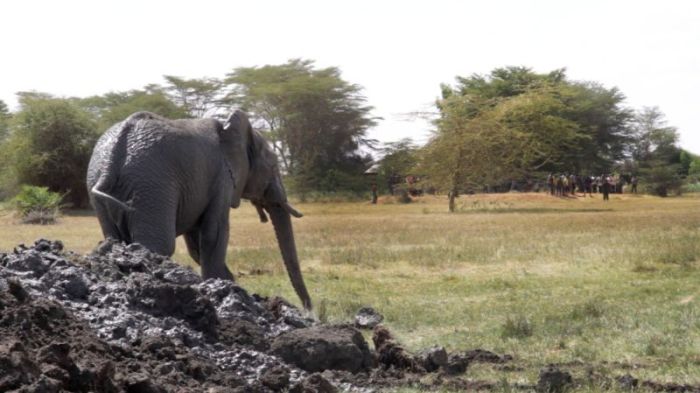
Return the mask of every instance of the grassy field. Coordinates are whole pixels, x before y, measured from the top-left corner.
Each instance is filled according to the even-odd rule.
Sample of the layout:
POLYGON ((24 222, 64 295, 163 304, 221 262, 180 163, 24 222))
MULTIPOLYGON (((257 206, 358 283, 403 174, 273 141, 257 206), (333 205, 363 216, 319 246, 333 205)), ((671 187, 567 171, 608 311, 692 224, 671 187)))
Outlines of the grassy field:
MULTIPOLYGON (((578 376, 590 369, 613 376, 630 372, 636 377, 664 382, 700 384, 700 196, 662 199, 644 196, 613 195, 606 204, 599 197, 558 199, 541 194, 466 195, 458 199, 458 213, 448 215, 446 199, 428 197, 407 205, 385 203, 297 204, 306 217, 294 221, 303 271, 320 319, 336 322, 349 321, 360 306, 371 305, 385 315, 385 323, 410 350, 441 344, 451 350, 481 348, 515 356, 510 372, 490 365, 476 365, 468 371, 470 377, 515 383, 536 383, 538 369, 549 363, 557 363, 578 376)), ((249 205, 232 212, 229 264, 245 288, 264 295, 278 294, 298 303, 282 266, 271 225, 259 223, 255 211, 249 205)), ((42 237, 63 240, 69 249, 87 253, 101 238, 96 219, 88 212, 64 216, 58 225, 42 227, 17 224, 10 215, 0 216, 0 251, 42 237)), ((182 263, 191 264, 181 240, 174 258, 182 263)))

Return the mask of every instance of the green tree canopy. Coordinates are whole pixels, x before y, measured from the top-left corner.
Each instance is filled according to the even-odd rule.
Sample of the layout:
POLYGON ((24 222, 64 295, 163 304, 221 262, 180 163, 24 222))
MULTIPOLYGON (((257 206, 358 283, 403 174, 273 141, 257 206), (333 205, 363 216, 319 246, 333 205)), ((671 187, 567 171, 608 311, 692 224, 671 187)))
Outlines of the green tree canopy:
MULTIPOLYGON (((632 155, 639 169, 641 181, 645 184, 647 189, 652 193, 661 196, 666 196, 671 192, 680 192, 683 170, 681 159, 681 149, 677 146, 678 134, 676 127, 668 126, 664 114, 656 107, 645 107, 637 113, 632 124, 632 155)), ((688 162, 688 171, 690 168, 690 162, 688 162)))
POLYGON ((191 117, 198 118, 202 118, 209 111, 220 107, 223 84, 221 80, 214 78, 188 79, 179 77, 166 75, 164 77, 168 83, 166 90, 174 103, 188 112, 191 117))
POLYGON ((186 109, 178 105, 172 101, 162 87, 155 85, 150 85, 141 90, 133 90, 122 92, 112 92, 99 96, 94 96, 85 98, 73 99, 77 104, 92 114, 97 120, 99 133, 101 133, 105 131, 114 124, 123 120, 133 113, 141 111, 149 111, 171 119, 184 118, 191 117, 186 109))
POLYGON ((476 75, 469 77, 457 77, 457 83, 454 87, 443 85, 443 96, 458 95, 467 95, 491 102, 485 108, 501 105, 510 106, 517 105, 521 106, 515 119, 507 122, 513 126, 526 119, 525 131, 538 133, 541 143, 555 148, 540 152, 546 162, 540 169, 552 172, 584 172, 597 173, 608 170, 615 162, 624 158, 625 150, 630 140, 628 124, 632 117, 632 111, 622 106, 625 96, 616 88, 607 89, 594 82, 574 82, 567 80, 565 69, 558 69, 548 73, 539 74, 526 67, 506 67, 493 70, 488 76, 476 75), (537 121, 546 122, 538 132, 537 121), (522 118, 529 109, 529 116, 522 118))
POLYGON ((9 130, 10 124, 11 114, 5 102, 0 99, 0 145, 6 139, 9 134, 9 130))
POLYGON ((316 69, 312 61, 296 59, 281 65, 238 68, 228 75, 225 82, 232 88, 226 102, 238 105, 257 121, 257 126, 267 131, 281 160, 283 171, 291 177, 296 190, 303 193, 311 190, 330 191, 359 187, 364 187, 359 179, 350 179, 361 175, 370 157, 358 153, 361 146, 371 146, 373 141, 366 137, 367 130, 375 124, 375 119, 370 114, 372 107, 367 106, 359 85, 348 83, 341 78, 339 69, 334 67, 316 69))
POLYGON ((379 161, 379 165, 377 173, 378 177, 378 181, 382 184, 388 184, 393 181, 395 177, 402 177, 411 174, 417 164, 419 148, 415 144, 411 138, 405 138, 398 141, 385 143, 380 150, 382 156, 379 161))
POLYGON ((85 175, 91 152, 98 136, 95 123, 91 115, 75 105, 73 101, 66 99, 50 98, 45 95, 29 94, 19 94, 20 110, 13 116, 12 125, 13 131, 3 147, 10 158, 9 163, 18 183, 32 185, 49 187, 52 192, 67 193, 68 200, 76 207, 85 207, 88 201, 85 186, 85 175))
POLYGON ((496 111, 492 99, 483 99, 469 95, 451 95, 440 101, 441 117, 436 121, 437 129, 433 136, 420 152, 420 162, 417 170, 428 177, 427 183, 438 190, 449 192, 450 198, 450 211, 454 211, 454 198, 461 192, 479 190, 486 185, 499 183, 513 171, 522 165, 521 158, 509 144, 520 145, 524 142, 517 131, 504 125, 500 120, 501 114, 496 111))

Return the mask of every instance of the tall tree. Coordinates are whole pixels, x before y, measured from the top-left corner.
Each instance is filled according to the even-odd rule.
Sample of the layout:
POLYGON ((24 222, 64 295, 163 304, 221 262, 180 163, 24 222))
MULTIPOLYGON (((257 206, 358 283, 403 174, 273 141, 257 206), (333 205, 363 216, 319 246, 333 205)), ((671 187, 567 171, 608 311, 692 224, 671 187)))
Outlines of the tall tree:
POLYGON ((0 145, 6 139, 9 134, 9 126, 11 115, 9 109, 4 101, 0 100, 0 145))
POLYGON ((16 177, 13 172, 11 156, 12 156, 12 151, 10 145, 5 142, 9 139, 10 131, 10 126, 11 114, 6 104, 0 100, 0 200, 3 200, 12 194, 15 190, 17 186, 16 181, 16 177))
POLYGON ((375 119, 370 114, 372 107, 367 106, 359 85, 348 83, 341 78, 339 69, 334 67, 316 69, 312 61, 295 59, 281 65, 268 65, 261 67, 238 68, 228 75, 226 82, 232 90, 226 101, 239 105, 255 119, 258 127, 267 131, 281 160, 283 171, 292 177, 294 190, 304 193, 310 190, 331 191, 338 188, 346 189, 363 183, 345 176, 339 183, 337 179, 340 174, 351 176, 362 173, 370 157, 359 153, 360 146, 372 146, 373 141, 366 137, 367 130, 375 124, 375 119))
POLYGON ((192 118, 202 118, 210 111, 220 107, 223 84, 221 80, 214 78, 188 79, 179 77, 166 75, 165 78, 168 84, 166 90, 176 104, 186 110, 192 118))
POLYGON ((13 131, 7 142, 8 152, 11 156, 10 162, 18 183, 48 187, 53 192, 67 193, 68 200, 76 207, 85 207, 88 201, 85 183, 85 174, 92 149, 97 137, 95 122, 90 114, 82 110, 69 99, 48 98, 44 95, 19 94, 20 109, 13 118, 13 131))
POLYGON ((499 115, 494 109, 496 100, 468 95, 449 95, 438 102, 442 116, 436 121, 437 131, 422 150, 420 156, 419 171, 427 175, 429 185, 449 194, 449 212, 455 211, 455 199, 459 193, 467 191, 476 191, 487 185, 497 184, 505 179, 522 164, 520 155, 509 144, 522 144, 521 134, 499 121, 499 115))
POLYGON ((660 196, 666 196, 671 192, 679 192, 682 184, 681 175, 682 169, 680 157, 682 151, 677 145, 678 133, 676 128, 668 125, 664 114, 656 107, 645 107, 636 114, 633 124, 633 134, 632 157, 635 159, 640 172, 642 181, 650 192, 660 196))
POLYGON ((576 147, 568 153, 576 159, 569 168, 555 168, 568 171, 573 170, 578 172, 597 173, 609 172, 611 167, 618 161, 624 158, 630 142, 630 129, 629 124, 634 115, 633 111, 623 106, 625 96, 615 87, 608 89, 596 83, 590 82, 567 82, 561 87, 562 102, 569 110, 565 117, 576 123, 582 136, 585 136, 576 147))

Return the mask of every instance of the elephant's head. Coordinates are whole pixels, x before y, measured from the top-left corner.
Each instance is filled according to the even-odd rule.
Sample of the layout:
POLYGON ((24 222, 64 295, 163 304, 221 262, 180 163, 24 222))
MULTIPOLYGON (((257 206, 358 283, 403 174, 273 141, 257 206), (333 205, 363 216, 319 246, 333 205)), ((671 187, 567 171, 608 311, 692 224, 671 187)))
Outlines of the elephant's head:
POLYGON ((271 218, 285 265, 294 289, 302 301, 304 308, 310 310, 312 307, 311 300, 303 280, 297 255, 291 219, 291 215, 298 217, 303 216, 289 204, 283 184, 278 164, 278 158, 262 135, 253 129, 246 114, 241 111, 235 111, 227 120, 220 135, 224 154, 228 159, 235 182, 234 196, 231 207, 239 207, 241 197, 250 200, 257 210, 262 222, 267 222, 266 212, 271 218))

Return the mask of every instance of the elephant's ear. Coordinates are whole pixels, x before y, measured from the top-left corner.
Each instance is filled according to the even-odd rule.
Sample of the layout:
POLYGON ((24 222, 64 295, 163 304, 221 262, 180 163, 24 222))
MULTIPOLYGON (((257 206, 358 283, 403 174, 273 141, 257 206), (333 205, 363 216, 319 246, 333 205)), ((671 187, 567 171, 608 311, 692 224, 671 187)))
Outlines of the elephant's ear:
POLYGON ((235 184, 231 206, 235 208, 239 206, 241 197, 250 169, 249 147, 250 135, 252 128, 247 116, 241 111, 238 110, 230 115, 219 131, 219 139, 220 145, 223 155, 228 162, 235 184))

